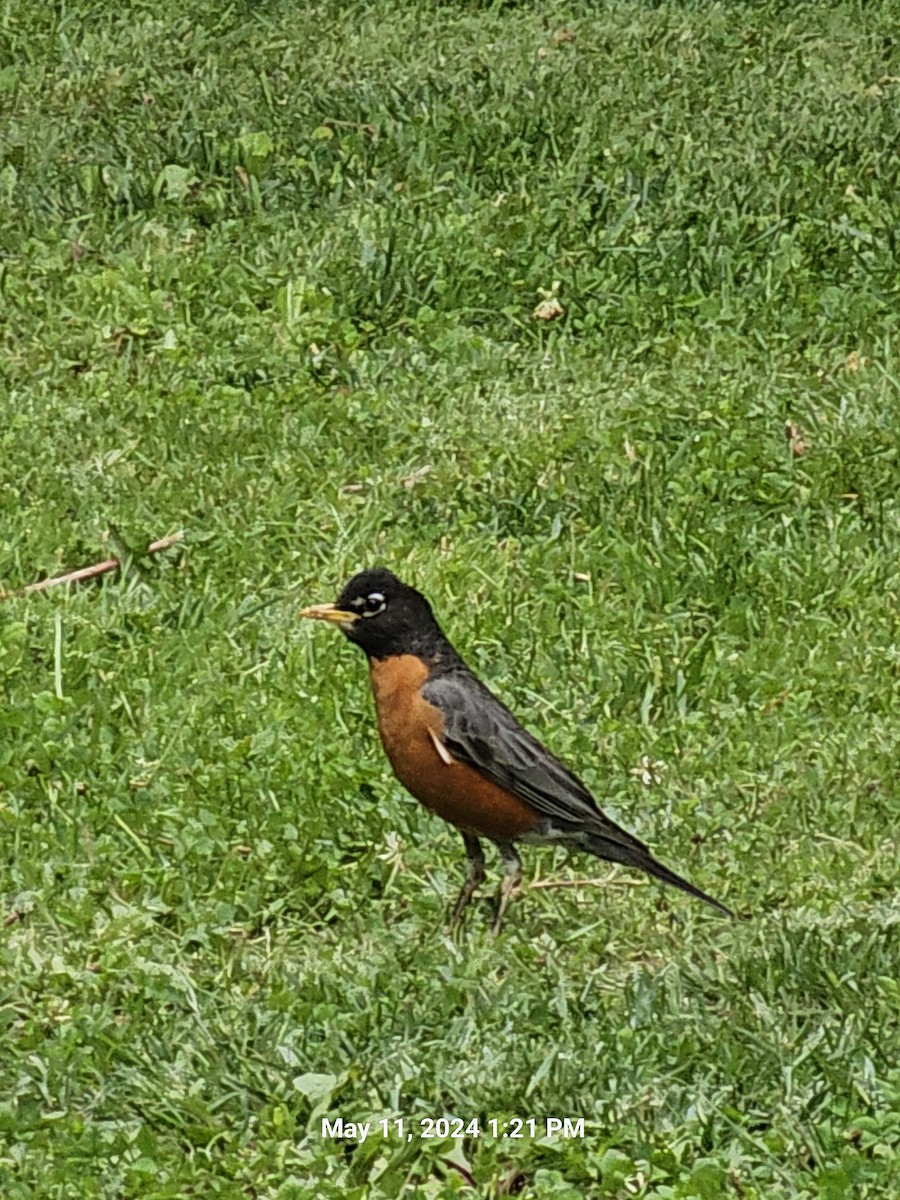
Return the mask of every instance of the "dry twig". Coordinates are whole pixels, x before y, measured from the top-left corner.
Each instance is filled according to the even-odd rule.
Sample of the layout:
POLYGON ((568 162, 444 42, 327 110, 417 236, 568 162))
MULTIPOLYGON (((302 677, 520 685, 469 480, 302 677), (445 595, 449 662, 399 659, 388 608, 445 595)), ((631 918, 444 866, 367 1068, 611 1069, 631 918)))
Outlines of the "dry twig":
POLYGON ((637 887, 642 886, 641 881, 626 879, 585 879, 555 880, 550 879, 546 880, 536 880, 526 885, 531 889, 543 889, 569 887, 637 887))
MULTIPOLYGON (((120 558, 111 558, 104 561, 60 576, 49 578, 27 586, 19 592, 0 593, 0 600, 43 590, 62 584, 78 582, 115 570, 121 566, 120 558)), ((183 540, 184 532, 179 530, 177 533, 153 542, 148 547, 146 553, 154 554, 183 540)))

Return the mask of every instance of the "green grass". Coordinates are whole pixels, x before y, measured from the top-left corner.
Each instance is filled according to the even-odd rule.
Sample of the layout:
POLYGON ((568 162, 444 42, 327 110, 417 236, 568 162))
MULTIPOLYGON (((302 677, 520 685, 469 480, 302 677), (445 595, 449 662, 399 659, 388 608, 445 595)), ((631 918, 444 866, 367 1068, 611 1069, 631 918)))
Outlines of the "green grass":
POLYGON ((899 4, 383 4, 27 3, 0 6, 0 587, 6 590, 107 557, 112 528, 136 555, 122 576, 0 602, 0 905, 0 1192, 4 1199, 501 1196, 875 1200, 900 1195, 900 908, 897 903, 900 733, 899 4), (380 561, 425 590, 464 656, 662 859, 749 917, 729 926, 687 898, 589 859, 526 851, 526 882, 589 879, 591 887, 527 888, 495 942, 486 897, 454 943, 442 926, 464 870, 461 840, 398 789, 377 745, 362 657, 339 638, 295 620, 299 604, 331 599, 351 571, 380 561), (582 1139, 323 1140, 322 1120, 585 1118, 582 1139), (181 527, 185 545, 148 560, 142 547, 181 527), (645 755, 667 767, 649 788, 631 773, 645 755), (547 293, 565 308, 553 323, 531 315, 547 293), (801 426, 804 453, 790 453, 785 422, 801 426))

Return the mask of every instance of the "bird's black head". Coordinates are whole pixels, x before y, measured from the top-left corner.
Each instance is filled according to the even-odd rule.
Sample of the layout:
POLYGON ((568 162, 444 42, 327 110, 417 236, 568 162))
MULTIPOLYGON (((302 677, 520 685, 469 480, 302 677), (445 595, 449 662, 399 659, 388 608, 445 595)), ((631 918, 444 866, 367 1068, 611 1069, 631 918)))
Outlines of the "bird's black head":
POLYGON ((373 568, 358 573, 345 585, 334 604, 317 605, 303 610, 300 615, 337 624, 349 639, 359 645, 370 658, 383 658, 401 654, 417 653, 429 656, 445 641, 429 603, 422 594, 402 582, 387 569, 373 568))

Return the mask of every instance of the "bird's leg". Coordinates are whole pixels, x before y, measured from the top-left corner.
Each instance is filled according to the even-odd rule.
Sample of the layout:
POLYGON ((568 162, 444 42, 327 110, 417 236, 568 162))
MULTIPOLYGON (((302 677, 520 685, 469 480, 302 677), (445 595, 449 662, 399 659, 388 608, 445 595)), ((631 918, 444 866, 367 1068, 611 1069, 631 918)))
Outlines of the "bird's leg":
POLYGON ((521 881, 522 865, 521 859, 513 844, 509 843, 497 843, 501 858, 504 874, 499 891, 496 917, 492 929, 493 936, 497 936, 500 931, 504 914, 510 898, 517 893, 521 881))
POLYGON ((468 874, 451 913, 450 925, 451 929, 456 926, 463 912, 470 902, 475 892, 485 877, 485 859, 480 843, 474 835, 462 831, 467 856, 468 868, 468 874))

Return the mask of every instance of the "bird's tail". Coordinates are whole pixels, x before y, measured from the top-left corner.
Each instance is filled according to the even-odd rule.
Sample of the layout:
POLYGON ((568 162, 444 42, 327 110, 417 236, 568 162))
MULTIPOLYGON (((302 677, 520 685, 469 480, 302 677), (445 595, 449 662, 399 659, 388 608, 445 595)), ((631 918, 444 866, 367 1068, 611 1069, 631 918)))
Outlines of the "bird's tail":
POLYGON ((636 839, 632 845, 591 833, 583 844, 585 849, 603 859, 624 865, 638 868, 668 884, 673 886, 703 901, 724 915, 731 917, 736 916, 730 909, 695 886, 655 859, 644 845, 636 839))

